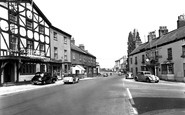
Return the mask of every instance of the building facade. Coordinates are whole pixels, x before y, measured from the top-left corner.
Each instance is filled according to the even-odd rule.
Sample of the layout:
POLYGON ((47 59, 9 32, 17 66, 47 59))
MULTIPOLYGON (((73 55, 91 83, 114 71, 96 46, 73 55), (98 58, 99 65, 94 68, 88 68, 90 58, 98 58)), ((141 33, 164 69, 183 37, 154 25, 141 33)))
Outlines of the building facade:
MULTIPOLYGON (((75 42, 74 37, 71 41, 71 61, 72 67, 78 66, 79 68, 81 65, 81 69, 77 70, 78 71, 71 70, 74 71, 73 74, 83 74, 88 77, 91 77, 97 75, 96 62, 96 57, 91 54, 86 50, 85 49, 85 48, 83 44, 81 44, 78 46, 75 45, 75 42)), ((72 69, 74 69, 73 67, 72 69)))
POLYGON ((119 59, 115 61, 114 71, 123 73, 126 72, 127 60, 127 56, 124 56, 119 59))
POLYGON ((45 62, 46 61, 50 59, 50 34, 49 29, 51 25, 49 21, 35 4, 28 0, 27 1, 21 2, 17 1, 13 2, 0 2, 0 13, 1 11, 0 20, 0 63, 1 67, 0 70, 1 80, 1 84, 11 82, 17 82, 30 80, 33 74, 38 71, 45 71, 48 69, 45 62))
POLYGON ((50 29, 50 33, 51 49, 51 60, 50 67, 51 71, 53 74, 57 74, 60 77, 65 74, 69 74, 71 71, 71 41, 70 43, 71 39, 71 35, 53 26, 50 29))
POLYGON ((185 52, 185 32, 184 34, 185 28, 185 20, 185 16, 183 15, 182 15, 178 17, 177 26, 178 24, 177 29, 174 30, 169 32, 166 26, 163 26, 159 28, 159 37, 151 37, 149 33, 148 40, 149 41, 143 44, 142 44, 137 48, 130 54, 129 59, 131 65, 129 66, 130 70, 134 73, 135 76, 138 71, 146 70, 150 71, 154 74, 158 76, 159 76, 160 79, 176 81, 185 81, 185 56, 184 50, 185 52))
POLYGON ((20 0, 15 1, 0 2, 0 13, 1 11, 0 18, 0 84, 3 85, 3 84, 19 82, 30 81, 36 72, 50 72, 53 74, 57 74, 60 78, 64 74, 70 73, 71 69, 70 70, 71 64, 71 42, 70 44, 71 35, 53 26, 51 23, 32 0, 20 0))

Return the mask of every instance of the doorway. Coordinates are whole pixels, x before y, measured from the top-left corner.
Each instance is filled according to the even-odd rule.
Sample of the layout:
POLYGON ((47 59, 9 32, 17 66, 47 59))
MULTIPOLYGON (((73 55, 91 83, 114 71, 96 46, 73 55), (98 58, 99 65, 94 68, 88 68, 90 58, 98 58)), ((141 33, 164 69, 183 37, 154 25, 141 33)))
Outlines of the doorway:
POLYGON ((9 63, 5 66, 4 71, 4 80, 5 84, 7 82, 14 82, 14 64, 13 63, 9 63))

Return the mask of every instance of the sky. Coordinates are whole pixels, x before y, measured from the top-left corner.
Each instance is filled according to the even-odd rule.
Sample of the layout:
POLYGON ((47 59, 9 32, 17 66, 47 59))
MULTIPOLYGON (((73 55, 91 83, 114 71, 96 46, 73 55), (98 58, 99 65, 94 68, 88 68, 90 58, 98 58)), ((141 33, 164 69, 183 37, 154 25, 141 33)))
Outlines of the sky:
POLYGON ((177 28, 177 20, 179 15, 185 14, 185 0, 33 0, 41 10, 54 26, 68 33, 74 37, 75 41, 75 45, 84 44, 86 50, 87 50, 97 58, 96 62, 99 62, 101 68, 113 68, 115 64, 115 61, 119 59, 123 56, 127 55, 127 47, 128 35, 130 31, 137 29, 140 35, 142 42, 147 42, 147 37, 148 33, 155 30, 158 37, 158 32, 159 26, 167 26, 168 30, 171 31, 177 28))

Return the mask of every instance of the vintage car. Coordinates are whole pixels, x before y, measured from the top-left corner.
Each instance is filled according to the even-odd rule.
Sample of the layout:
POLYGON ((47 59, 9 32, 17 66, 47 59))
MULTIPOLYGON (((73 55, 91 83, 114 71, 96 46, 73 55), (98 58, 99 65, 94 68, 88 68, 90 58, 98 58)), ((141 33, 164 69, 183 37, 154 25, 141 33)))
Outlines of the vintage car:
POLYGON ((159 78, 157 76, 153 75, 152 75, 150 71, 142 71, 138 72, 134 79, 137 81, 143 81, 150 82, 154 82, 158 83, 159 82, 159 78))
POLYGON ((77 83, 79 82, 79 80, 78 76, 71 74, 67 75, 65 75, 63 79, 64 84, 69 83, 74 83, 72 84, 77 83))
POLYGON ((31 80, 31 83, 34 84, 42 84, 55 83, 57 80, 57 76, 52 76, 51 73, 47 72, 36 72, 34 76, 31 80))
POLYGON ((134 78, 132 73, 131 72, 127 72, 125 75, 125 78, 128 79, 133 79, 134 78))
POLYGON ((108 77, 108 73, 103 73, 103 77, 108 77))

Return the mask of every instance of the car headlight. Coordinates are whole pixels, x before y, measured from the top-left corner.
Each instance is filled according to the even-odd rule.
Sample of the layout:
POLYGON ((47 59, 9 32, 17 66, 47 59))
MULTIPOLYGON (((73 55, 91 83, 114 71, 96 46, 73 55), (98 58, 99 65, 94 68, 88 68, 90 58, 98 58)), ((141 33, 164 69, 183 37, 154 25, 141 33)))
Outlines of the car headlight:
POLYGON ((156 80, 158 80, 160 79, 156 76, 155 75, 156 80))
POLYGON ((150 76, 147 77, 151 80, 152 80, 154 79, 150 76))

